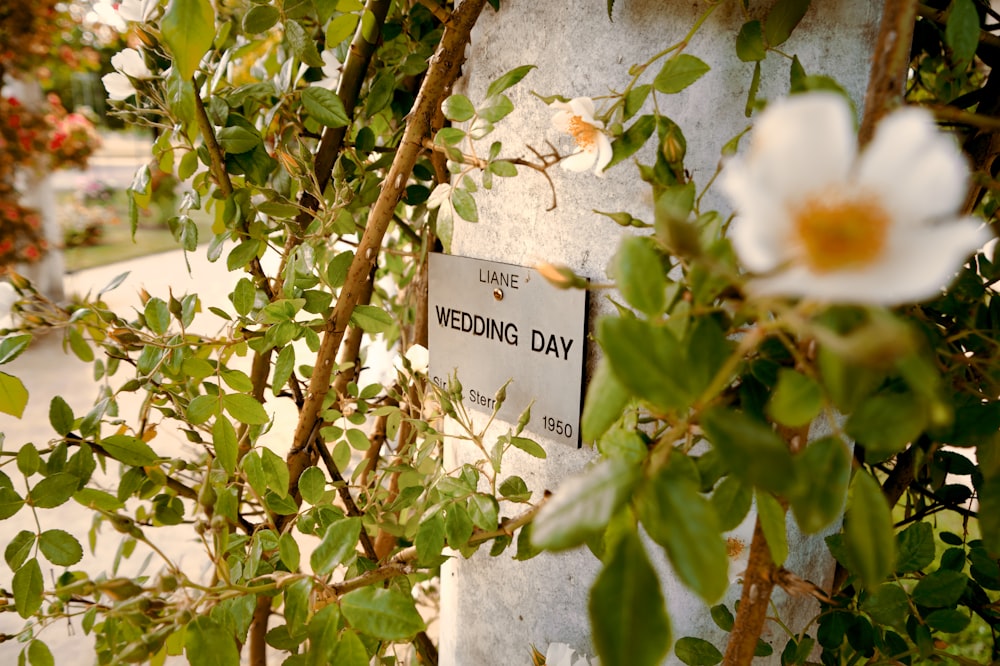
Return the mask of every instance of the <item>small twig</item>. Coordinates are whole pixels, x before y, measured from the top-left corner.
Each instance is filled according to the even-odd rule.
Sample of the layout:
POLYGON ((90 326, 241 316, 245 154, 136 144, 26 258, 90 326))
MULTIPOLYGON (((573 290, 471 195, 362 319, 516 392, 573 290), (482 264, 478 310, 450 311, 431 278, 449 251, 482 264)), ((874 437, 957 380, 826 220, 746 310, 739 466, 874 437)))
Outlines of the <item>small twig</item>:
POLYGON ((863 146, 872 138, 875 127, 883 116, 902 103, 906 76, 909 69, 910 51, 918 3, 914 0, 886 0, 873 54, 871 72, 865 99, 865 106, 859 133, 859 141, 863 146))

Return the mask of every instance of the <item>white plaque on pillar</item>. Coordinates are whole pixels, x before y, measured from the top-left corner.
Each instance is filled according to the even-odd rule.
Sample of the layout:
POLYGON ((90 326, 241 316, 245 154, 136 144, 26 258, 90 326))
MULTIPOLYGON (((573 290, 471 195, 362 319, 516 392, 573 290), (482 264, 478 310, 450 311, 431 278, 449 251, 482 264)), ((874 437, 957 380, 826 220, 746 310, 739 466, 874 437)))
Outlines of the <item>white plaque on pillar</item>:
POLYGON ((579 446, 587 291, 575 289, 561 290, 551 285, 533 268, 443 254, 430 254, 428 291, 430 379, 443 388, 456 371, 462 386, 465 406, 492 415, 497 390, 511 380, 497 418, 514 424, 527 405, 533 403, 526 433, 579 446))

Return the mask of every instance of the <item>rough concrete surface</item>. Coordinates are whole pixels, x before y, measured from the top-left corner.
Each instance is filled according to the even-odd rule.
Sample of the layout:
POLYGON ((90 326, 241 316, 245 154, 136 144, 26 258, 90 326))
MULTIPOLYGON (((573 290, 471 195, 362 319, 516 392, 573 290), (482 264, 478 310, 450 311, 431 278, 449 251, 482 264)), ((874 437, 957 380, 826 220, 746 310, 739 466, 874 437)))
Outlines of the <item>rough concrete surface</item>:
MULTIPOLYGON (((603 2, 568 3, 505 0, 499 13, 487 8, 475 30, 461 89, 475 104, 482 100, 489 82, 517 65, 538 65, 521 84, 507 92, 517 108, 486 140, 503 142, 502 155, 530 157, 529 145, 545 152, 547 139, 568 154, 572 141, 551 128, 552 110, 532 94, 594 97, 601 110, 601 96, 627 86, 630 68, 682 39, 709 3, 618 0, 610 23, 603 2)), ((588 590, 600 564, 586 549, 515 563, 511 549, 495 559, 482 552, 468 560, 454 559, 442 573, 441 664, 529 664, 531 644, 543 652, 550 642, 561 642, 591 655, 587 610, 588 590)), ((544 177, 523 168, 518 178, 494 180, 494 189, 476 193, 480 223, 455 222, 453 254, 530 266, 541 261, 564 264, 597 282, 607 282, 606 267, 616 249, 622 228, 592 210, 625 211, 652 222, 650 192, 631 165, 621 164, 599 178, 590 172, 574 173, 552 168, 558 206, 549 212, 552 194, 544 177)), ((712 70, 683 93, 660 97, 661 109, 680 125, 688 144, 686 166, 700 189, 715 174, 722 146, 750 123, 743 113, 754 65, 735 58, 735 38, 745 18, 737 2, 720 6, 684 50, 708 63, 712 70)), ((842 83, 860 108, 867 83, 869 58, 882 6, 880 1, 816 2, 781 51, 798 56, 807 73, 832 75, 842 83)), ((533 490, 554 489, 595 458, 591 449, 575 450, 553 441, 542 441, 549 455, 545 462, 513 452, 500 476, 521 475, 533 490)), ((709 619, 706 608, 671 575, 660 548, 651 546, 673 622, 673 638, 695 634, 721 646, 725 638, 709 619)), ((818 538, 802 544, 790 533, 794 555, 787 568, 822 585, 831 572, 830 559, 818 538)), ((763 64, 759 98, 775 98, 787 93, 790 60, 771 52, 763 64)), ((612 309, 599 292, 591 300, 589 320, 612 309)), ((456 441, 450 450, 457 462, 476 461, 475 453, 456 441)), ((709 194, 701 209, 728 212, 723 201, 709 194)), ((731 607, 741 590, 733 583, 724 601, 731 607)), ((817 607, 810 601, 798 618, 811 618, 817 607)), ((643 82, 650 82, 662 63, 653 64, 643 82)), ((778 654, 786 638, 774 634, 778 654)), ((589 363, 592 369, 597 352, 591 344, 589 363)), ((752 19, 767 13, 754 5, 752 19)), ((651 162, 648 146, 640 160, 651 162)))

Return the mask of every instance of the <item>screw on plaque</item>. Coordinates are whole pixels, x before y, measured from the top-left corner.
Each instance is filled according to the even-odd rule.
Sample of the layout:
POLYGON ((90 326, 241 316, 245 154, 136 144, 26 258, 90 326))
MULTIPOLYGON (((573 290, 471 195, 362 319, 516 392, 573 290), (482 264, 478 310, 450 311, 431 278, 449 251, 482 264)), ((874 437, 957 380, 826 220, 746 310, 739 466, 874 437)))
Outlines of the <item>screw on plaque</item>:
POLYGON ((499 288, 495 288, 493 291, 493 295, 495 299, 495 300, 499 301, 503 300, 504 296, 504 295, 503 291, 499 288))

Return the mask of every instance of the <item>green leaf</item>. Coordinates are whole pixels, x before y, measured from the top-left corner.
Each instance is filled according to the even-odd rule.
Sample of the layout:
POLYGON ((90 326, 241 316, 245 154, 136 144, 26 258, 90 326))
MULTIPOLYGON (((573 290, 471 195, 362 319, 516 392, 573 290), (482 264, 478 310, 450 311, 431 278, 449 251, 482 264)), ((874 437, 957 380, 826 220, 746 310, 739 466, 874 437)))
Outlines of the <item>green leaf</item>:
POLYGON ((174 67, 181 79, 185 81, 189 80, 197 69, 202 58, 212 45, 215 34, 215 14, 210 0, 170 0, 160 24, 162 35, 173 57, 174 67))
POLYGON ((492 495, 488 495, 484 493, 475 493, 470 496, 468 508, 470 517, 474 525, 486 530, 493 530, 497 528, 499 517, 499 507, 497 501, 492 495))
POLYGON ((8 542, 4 552, 4 558, 11 570, 15 571, 20 568, 27 559, 31 552, 36 540, 36 534, 27 530, 21 530, 15 537, 8 542))
POLYGON ((870 462, 881 461, 902 450, 922 433, 927 423, 927 409, 914 395, 907 393, 880 393, 863 402, 850 417, 845 426, 846 432, 860 444, 865 447, 870 462))
POLYGON ((867 596, 860 608, 867 613, 878 623, 896 627, 903 627, 910 610, 908 597, 906 593, 897 583, 884 583, 876 588, 867 596))
POLYGON ((278 540, 279 555, 283 564, 286 566, 289 571, 295 571, 299 568, 300 560, 300 550, 298 544, 294 535, 290 533, 283 533, 278 540))
POLYGON ((693 399, 684 383, 685 357, 678 340, 669 329, 636 319, 606 317, 599 320, 597 328, 597 338, 604 350, 617 379, 636 396, 663 410, 682 410, 693 399))
POLYGON ((588 386, 581 421, 582 439, 586 442, 593 442, 601 437, 621 416, 629 400, 629 393, 615 376, 608 360, 602 356, 588 386))
POLYGON ((251 281, 247 278, 242 278, 237 282, 232 295, 232 301, 235 309, 238 314, 245 316, 249 314, 253 308, 256 296, 256 289, 251 281))
POLYGON ((34 614, 42 606, 44 585, 41 569, 36 558, 31 558, 14 573, 12 584, 15 608, 20 616, 26 619, 34 614))
POLYGON ((582 544, 590 537, 601 534, 612 516, 628 499, 639 478, 639 469, 632 463, 619 459, 603 459, 582 473, 565 481, 539 513, 534 522, 532 532, 532 543, 537 547, 555 550, 569 548, 582 544))
POLYGON ((928 626, 935 630, 947 633, 957 633, 963 631, 970 623, 972 617, 960 611, 952 609, 940 609, 927 614, 924 619, 928 626))
POLYGON ((953 0, 947 19, 945 31, 945 43, 951 48, 953 57, 956 62, 967 62, 971 61, 978 47, 980 35, 980 27, 979 16, 973 0, 953 0))
POLYGON ((710 67, 697 57, 687 54, 681 53, 668 60, 654 79, 653 85, 657 91, 664 93, 677 93, 688 87, 709 71, 710 67))
POLYGON ((606 169, 616 165, 634 154, 644 145, 652 134, 656 126, 655 115, 642 115, 631 126, 612 142, 612 157, 606 169))
POLYGON ((42 532, 39 537, 39 547, 44 556, 53 564, 60 566, 70 566, 80 561, 83 556, 83 548, 76 538, 64 530, 58 529, 50 529, 42 532))
POLYGON ((184 641, 185 652, 190 666, 239 666, 240 662, 239 652, 233 635, 209 617, 204 615, 199 615, 190 623, 185 626, 184 641))
POLYGON ((677 464, 669 464, 662 468, 641 488, 636 501, 639 517, 650 537, 664 548, 679 579, 708 603, 717 602, 729 585, 727 574, 728 560, 726 545, 721 536, 717 516, 709 500, 700 493, 697 482, 677 464))
POLYGON ((952 606, 958 602, 965 590, 968 582, 968 577, 960 571, 945 569, 940 569, 920 579, 912 592, 913 599, 918 605, 935 608, 952 606))
POLYGON ((55 666, 54 656, 47 644, 38 639, 34 639, 29 643, 26 651, 29 662, 31 666, 55 666))
POLYGON ((847 496, 851 470, 851 455, 844 443, 834 437, 826 437, 810 443, 794 460, 796 471, 795 475, 799 482, 789 497, 793 514, 799 527, 806 533, 815 533, 825 528, 841 515, 847 496))
POLYGON ((222 396, 222 403, 224 407, 234 418, 242 423, 250 425, 263 425, 269 422, 269 418, 262 404, 256 400, 253 396, 242 393, 230 393, 222 396))
POLYGON ((355 14, 347 14, 345 13, 333 18, 327 26, 325 40, 328 48, 332 48, 345 40, 354 34, 360 18, 355 14))
POLYGON ((442 559, 442 551, 445 545, 445 525, 443 517, 439 512, 422 521, 419 526, 414 541, 419 563, 431 566, 438 564, 442 559))
POLYGON ((722 661, 723 655, 714 645, 702 639, 693 637, 683 637, 678 640, 674 647, 675 654, 681 661, 689 666, 714 666, 722 661))
POLYGON ((273 490, 282 497, 287 496, 290 480, 290 475, 288 467, 284 459, 269 448, 263 446, 260 457, 261 461, 261 470, 267 487, 273 490))
POLYGON ((475 108, 466 95, 454 94, 444 100, 442 104, 442 112, 447 119, 456 122, 463 122, 469 120, 475 113, 475 108))
POLYGON ((226 153, 235 154, 247 153, 253 150, 263 142, 259 134, 244 127, 238 126, 232 126, 224 128, 218 132, 218 140, 221 147, 226 153))
POLYGON ((731 611, 723 604, 718 604, 710 609, 711 616, 716 625, 725 632, 730 632, 734 625, 735 619, 731 611))
POLYGON ((73 411, 66 401, 59 395, 53 397, 50 403, 49 414, 49 421, 53 428, 59 435, 64 436, 70 432, 73 426, 74 420, 73 411))
POLYGON ((366 305, 357 305, 351 315, 351 323, 368 333, 374 334, 384 332, 390 329, 393 325, 393 320, 390 314, 376 306, 366 305))
POLYGON ((767 407, 769 416, 780 424, 795 428, 806 425, 819 414, 823 405, 823 399, 821 387, 815 380, 791 369, 783 368, 779 370, 778 381, 767 407))
POLYGON ((243 19, 243 30, 248 34, 257 34, 265 32, 271 29, 276 24, 280 17, 280 11, 275 7, 268 5, 254 5, 245 15, 243 19))
POLYGON ((370 663, 368 653, 361 638, 354 631, 344 630, 340 635, 334 651, 329 661, 316 664, 316 666, 325 666, 329 664, 336 664, 340 666, 366 666, 370 663))
POLYGON ((348 563, 355 555, 362 526, 360 518, 353 517, 339 520, 332 523, 327 527, 322 540, 310 557, 310 563, 314 572, 319 575, 329 574, 338 565, 348 563))
POLYGON ((206 394, 197 396, 190 401, 187 408, 187 414, 189 422, 195 425, 199 425, 205 422, 210 418, 218 413, 219 409, 219 399, 218 395, 206 394))
POLYGON ((28 495, 27 502, 36 508, 54 508, 61 505, 70 499, 76 491, 80 481, 78 477, 66 472, 59 472, 43 479, 31 489, 28 495))
POLYGON ((514 436, 510 438, 510 444, 536 458, 545 459, 547 455, 543 447, 533 440, 527 438, 514 436))
POLYGON ((517 476, 513 476, 504 480, 498 488, 501 495, 506 499, 519 502, 525 502, 529 500, 532 493, 528 489, 526 484, 522 478, 517 476))
POLYGON ((709 440, 720 452, 733 474, 748 484, 769 491, 782 494, 794 485, 795 465, 787 446, 767 425, 743 413, 719 407, 708 409, 703 415, 701 423, 709 440))
POLYGON ((322 470, 315 466, 310 466, 302 472, 299 479, 298 486, 303 499, 307 502, 314 505, 318 504, 322 499, 326 485, 326 478, 322 470))
POLYGON ((29 345, 32 340, 32 334, 13 334, 5 336, 0 340, 0 365, 8 363, 17 358, 29 345))
POLYGON ((868 473, 861 471, 855 475, 853 494, 847 513, 844 531, 844 545, 850 558, 850 564, 868 588, 876 587, 891 573, 896 561, 895 544, 891 514, 878 482, 868 473))
POLYGON ((670 627, 660 583, 638 536, 634 531, 628 531, 621 538, 591 588, 589 606, 594 645, 602 664, 628 664, 632 666, 655 666, 661 663, 670 646, 670 627))
POLYGON ((666 306, 666 290, 667 284, 665 271, 659 255, 648 238, 635 236, 628 236, 621 240, 617 253, 612 260, 611 274, 618 288, 628 303, 640 311, 652 317, 661 314, 666 306))
POLYGON ((293 20, 287 20, 285 23, 285 34, 296 56, 304 63, 312 67, 324 67, 324 63, 317 49, 316 42, 301 24, 293 20))
POLYGON ((766 56, 766 49, 763 40, 762 27, 761 22, 757 20, 747 22, 743 25, 737 37, 736 46, 736 52, 739 59, 745 62, 754 62, 763 60, 766 56))
POLYGON ((212 440, 215 451, 215 456, 227 474, 232 475, 236 467, 238 456, 238 440, 235 428, 227 418, 216 418, 212 428, 212 440))
POLYGON ((0 412, 8 413, 18 418, 21 418, 28 401, 29 394, 23 382, 18 378, 0 371, 0 412))
POLYGON ((719 518, 719 526, 722 531, 732 530, 742 523, 751 508, 753 497, 753 490, 734 476, 728 476, 719 483, 711 497, 710 500, 719 518))
POLYGON ((777 566, 782 566, 788 555, 788 545, 786 531, 785 513, 777 499, 768 493, 756 492, 758 515, 772 558, 777 566))
POLYGON ((486 92, 486 97, 490 98, 508 89, 522 80, 532 69, 537 67, 534 65, 524 65, 511 70, 491 82, 486 92))
POLYGON ((464 189, 454 187, 451 191, 451 201, 456 213, 463 219, 469 222, 478 222, 478 213, 476 203, 471 193, 464 189))
POLYGON ((896 572, 902 574, 921 570, 930 565, 935 560, 936 552, 933 528, 929 522, 915 522, 897 535, 896 539, 898 551, 898 557, 896 563, 896 572))
MULTIPOLYGON (((508 96, 502 94, 488 97, 477 110, 479 118, 490 123, 496 123, 508 115, 514 110, 514 106, 508 96)), ((475 125, 472 132, 475 134, 475 125)))
POLYGON ((102 439, 100 443, 101 448, 112 458, 125 464, 139 467, 155 464, 158 458, 154 450, 140 438, 126 435, 113 435, 102 439))
POLYGON ((365 587, 345 594, 340 599, 341 611, 351 626, 360 632, 381 640, 398 641, 405 640, 426 629, 423 620, 415 607, 413 598, 395 589, 378 589, 374 587, 365 587))
POLYGON ((801 20, 810 6, 811 0, 778 0, 771 9, 765 21, 764 36, 769 47, 773 48, 781 45, 789 38, 792 32, 801 20))
POLYGON ((0 486, 0 520, 4 520, 16 514, 24 504, 24 500, 11 487, 5 486, 0 486))
POLYGON ((344 106, 339 96, 331 90, 315 86, 311 86, 304 89, 302 93, 302 102, 311 117, 321 124, 334 128, 346 126, 349 122, 344 106))
POLYGON ((161 335, 168 330, 170 322, 170 314, 168 306, 166 302, 159 298, 155 297, 148 299, 144 307, 144 317, 147 327, 154 333, 161 335))
POLYGON ((445 532, 448 545, 455 550, 459 549, 467 543, 473 532, 474 526, 466 508, 460 503, 457 502, 447 507, 445 519, 445 532))

